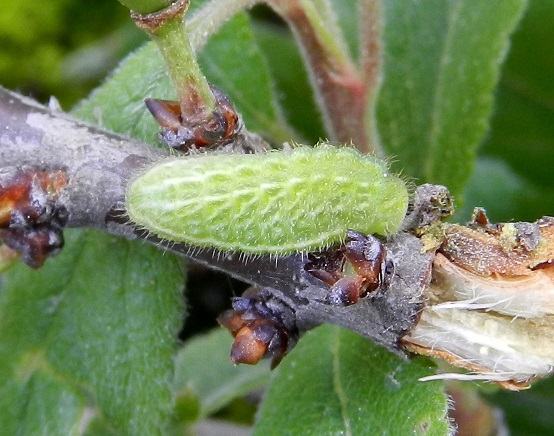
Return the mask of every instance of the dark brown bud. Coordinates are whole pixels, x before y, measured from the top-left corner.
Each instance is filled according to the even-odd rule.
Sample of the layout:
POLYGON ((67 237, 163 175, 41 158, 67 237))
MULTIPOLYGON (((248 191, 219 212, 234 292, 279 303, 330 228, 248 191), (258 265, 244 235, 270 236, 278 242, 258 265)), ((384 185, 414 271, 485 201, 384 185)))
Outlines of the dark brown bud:
POLYGON ((67 174, 62 170, 48 171, 35 168, 23 168, 11 174, 0 175, 0 238, 6 245, 20 254, 22 261, 34 268, 39 268, 43 264, 47 257, 57 254, 63 245, 63 235, 62 230, 67 220, 67 214, 65 209, 57 204, 58 198, 67 184, 67 174))
POLYGON ((179 102, 157 99, 146 99, 145 104, 162 128, 160 139, 170 147, 185 152, 191 149, 210 148, 226 144, 234 140, 242 126, 238 115, 227 96, 215 86, 210 86, 216 101, 216 108, 208 119, 190 119, 183 117, 179 102))
POLYGON ((251 288, 240 297, 233 299, 233 310, 226 311, 218 318, 218 322, 230 331, 235 339, 231 351, 231 359, 233 363, 256 364, 262 359, 267 358, 272 359, 272 369, 276 366, 295 344, 298 337, 298 332, 294 323, 294 315, 286 305, 275 298, 268 291, 251 288))
POLYGON ((264 356, 267 350, 269 344, 257 338, 257 336, 253 328, 249 326, 245 326, 238 331, 235 337, 231 352, 231 360, 236 364, 240 364, 240 363, 253 365, 259 362, 264 356))
POLYGON ((353 230, 348 230, 346 237, 346 242, 343 246, 320 253, 309 254, 309 261, 305 267, 306 271, 331 286, 327 299, 330 304, 343 305, 355 304, 362 298, 377 290, 386 290, 389 283, 390 274, 394 268, 392 260, 388 259, 385 245, 378 239, 371 235, 365 235, 353 230))

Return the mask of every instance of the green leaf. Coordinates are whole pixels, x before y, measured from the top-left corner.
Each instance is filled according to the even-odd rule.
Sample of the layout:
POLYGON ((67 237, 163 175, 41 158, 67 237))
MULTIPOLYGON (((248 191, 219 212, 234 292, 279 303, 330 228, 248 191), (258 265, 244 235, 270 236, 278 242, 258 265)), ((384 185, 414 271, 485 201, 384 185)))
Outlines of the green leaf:
MULTIPOLYGON (((535 185, 554 190, 552 171, 554 167, 554 85, 554 73, 554 39, 552 35, 552 23, 554 19, 554 2, 539 0, 534 0, 529 3, 528 10, 513 38, 512 48, 505 65, 497 97, 495 113, 491 123, 491 132, 482 149, 484 155, 497 157, 505 160, 514 172, 535 185)), ((551 208, 544 213, 554 214, 551 208)))
MULTIPOLYGON (((231 363, 230 356, 230 351, 233 340, 231 336, 226 330, 218 329, 206 335, 197 337, 189 341, 178 354, 176 362, 174 389, 177 402, 188 401, 195 397, 199 404, 198 415, 191 418, 204 418, 222 408, 235 398, 243 396, 266 385, 269 378, 269 363, 265 361, 253 366, 242 365, 236 366, 231 363)), ((185 416, 180 419, 190 418, 185 416)))
POLYGON ((156 135, 161 129, 144 105, 144 99, 150 97, 163 99, 176 100, 176 95, 164 66, 162 57, 154 43, 149 42, 125 59, 109 79, 73 110, 74 116, 94 122, 104 128, 128 135, 145 142, 153 144, 156 140, 156 135))
POLYGON ((23 265, 13 268, 3 278, 0 296, 0 384, 0 426, 5 434, 16 434, 24 429, 39 428, 51 419, 56 423, 47 425, 45 434, 69 434, 64 429, 86 428, 92 417, 102 417, 119 434, 159 434, 171 414, 171 393, 169 384, 173 369, 172 355, 175 349, 175 336, 180 325, 180 293, 182 285, 180 265, 170 255, 151 262, 156 248, 94 232, 66 232, 68 244, 59 257, 49 260, 42 269, 33 272, 23 265))
POLYGON ((414 434, 444 435, 448 433, 448 425, 446 417, 447 402, 442 383, 422 383, 417 380, 431 372, 426 359, 416 359, 411 362, 403 360, 371 342, 351 332, 332 326, 323 326, 306 334, 277 370, 259 412, 254 435, 274 434, 277 428, 281 434, 307 434, 320 435, 343 434, 389 434, 393 435, 414 434))
MULTIPOLYGON (((87 400, 84 394, 65 381, 57 379, 56 375, 37 368, 20 387, 19 396, 24 398, 18 419, 17 434, 69 434, 76 433, 78 426, 85 420, 87 400)), ((4 432, 8 428, 3 426, 4 432)))
POLYGON ((253 26, 256 41, 260 48, 269 67, 278 92, 279 103, 289 123, 302 136, 301 143, 314 144, 324 136, 324 129, 320 112, 317 107, 314 98, 314 94, 308 80, 308 75, 299 51, 290 33, 283 28, 273 25, 257 23, 253 26))
POLYGON ((396 167, 403 170, 406 175, 417 178, 418 183, 428 182, 446 184, 455 197, 461 193, 472 171, 476 148, 485 134, 492 106, 494 89, 498 79, 500 67, 508 48, 509 37, 523 12, 526 2, 522 0, 501 0, 476 2, 472 0, 407 2, 402 0, 383 1, 385 22, 384 39, 384 80, 378 102, 378 126, 384 148, 398 160, 396 167))

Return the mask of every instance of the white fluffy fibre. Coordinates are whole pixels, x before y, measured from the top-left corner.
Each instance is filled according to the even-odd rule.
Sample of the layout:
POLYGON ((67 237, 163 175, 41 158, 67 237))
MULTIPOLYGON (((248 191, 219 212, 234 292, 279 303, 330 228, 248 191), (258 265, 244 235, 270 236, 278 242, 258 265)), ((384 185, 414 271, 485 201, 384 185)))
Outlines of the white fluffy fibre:
POLYGON ((554 314, 554 276, 544 271, 538 270, 529 275, 516 278, 505 278, 483 277, 458 267, 442 256, 438 254, 434 266, 434 278, 437 287, 445 291, 441 298, 444 302, 438 305, 443 308, 458 308, 470 310, 491 310, 503 314, 526 318, 535 318, 554 314))
POLYGON ((469 369, 471 373, 463 374, 451 373, 434 375, 422 378, 423 381, 443 379, 525 383, 538 376, 544 376, 554 371, 554 316, 554 283, 552 275, 544 271, 534 271, 527 276, 515 278, 482 277, 462 269, 439 255, 434 265, 432 284, 427 289, 429 304, 424 308, 417 326, 402 339, 420 348, 430 355, 445 358, 454 365, 469 369))
MULTIPOLYGON (((463 367, 484 369, 469 377, 492 381, 507 380, 525 381, 536 376, 550 373, 554 367, 554 344, 547 333, 550 329, 539 326, 533 321, 496 316, 490 312, 480 312, 455 309, 443 310, 430 307, 424 311, 419 323, 408 336, 408 341, 431 350, 448 353, 452 358, 453 363, 463 367)), ((448 378, 461 377, 460 373, 448 378)))

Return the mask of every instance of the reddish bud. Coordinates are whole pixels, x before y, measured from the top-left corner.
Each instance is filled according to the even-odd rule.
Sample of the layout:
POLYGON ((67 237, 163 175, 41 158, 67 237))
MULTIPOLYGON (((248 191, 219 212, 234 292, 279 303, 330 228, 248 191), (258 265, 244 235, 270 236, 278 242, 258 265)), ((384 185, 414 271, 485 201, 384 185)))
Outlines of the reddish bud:
POLYGON ((227 96, 215 86, 210 86, 216 102, 216 108, 209 118, 201 120, 183 117, 179 102, 157 99, 146 99, 145 104, 162 128, 160 139, 171 147, 186 152, 193 148, 208 148, 223 145, 232 141, 238 133, 242 126, 238 115, 227 96))
POLYGON ((231 360, 236 364, 240 363, 253 365, 259 362, 263 358, 268 347, 268 344, 258 339, 254 331, 251 327, 245 326, 238 331, 233 344, 231 352, 231 360))
POLYGON ((40 267, 48 256, 56 255, 63 244, 63 237, 62 230, 67 220, 67 214, 65 209, 57 205, 56 201, 67 184, 67 177, 65 172, 60 170, 52 171, 47 171, 34 168, 24 168, 9 176, 0 177, 0 238, 6 245, 20 254, 23 261, 28 265, 34 268, 40 267))
POLYGON ((231 359, 234 363, 255 364, 264 358, 272 359, 272 368, 276 367, 289 350, 296 343, 298 333, 294 323, 294 317, 289 314, 285 315, 286 310, 291 311, 281 302, 273 298, 270 293, 252 288, 244 293, 242 297, 235 298, 233 302, 234 309, 224 313, 218 318, 218 322, 230 331, 235 339, 231 351, 231 359))
POLYGON ((357 303, 360 299, 379 289, 385 289, 388 284, 388 273, 393 267, 392 262, 387 259, 387 251, 385 245, 376 237, 349 230, 347 234, 347 241, 342 247, 322 253, 312 254, 305 268, 310 274, 332 286, 326 299, 330 304, 349 305, 357 303))

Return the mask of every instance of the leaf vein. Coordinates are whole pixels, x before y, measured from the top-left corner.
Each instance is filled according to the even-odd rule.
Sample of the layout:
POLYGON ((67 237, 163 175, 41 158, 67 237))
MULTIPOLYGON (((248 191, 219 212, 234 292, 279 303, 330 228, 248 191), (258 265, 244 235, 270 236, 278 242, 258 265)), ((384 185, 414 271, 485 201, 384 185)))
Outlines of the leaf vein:
POLYGON ((333 388, 339 401, 341 414, 344 425, 345 434, 348 436, 352 436, 351 421, 348 411, 348 399, 342 385, 340 362, 340 333, 339 329, 335 329, 334 339, 332 343, 333 349, 332 348, 333 360, 333 388))
POLYGON ((456 26, 460 11, 463 1, 451 2, 452 9, 448 14, 448 21, 441 54, 440 53, 439 66, 437 73, 437 82, 434 91, 431 116, 431 125, 429 131, 428 155, 425 164, 425 170, 424 172, 426 180, 432 180, 435 166, 435 159, 437 156, 436 150, 439 146, 437 139, 440 133, 440 129, 442 124, 440 118, 443 112, 439 109, 444 96, 444 91, 445 71, 448 60, 448 54, 452 45, 456 26))

